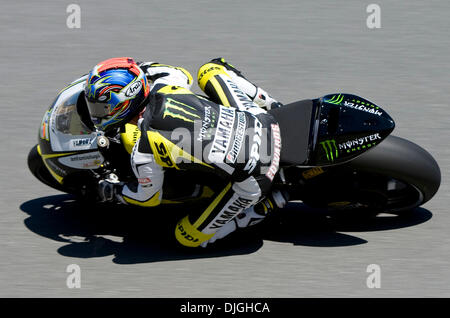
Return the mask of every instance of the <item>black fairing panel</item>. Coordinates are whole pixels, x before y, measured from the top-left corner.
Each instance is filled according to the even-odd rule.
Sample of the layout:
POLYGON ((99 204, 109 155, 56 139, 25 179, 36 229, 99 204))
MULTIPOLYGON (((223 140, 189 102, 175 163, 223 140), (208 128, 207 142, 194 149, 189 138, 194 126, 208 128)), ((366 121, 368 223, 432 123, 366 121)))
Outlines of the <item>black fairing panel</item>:
POLYGON ((314 109, 312 100, 302 100, 291 104, 287 104, 282 107, 269 110, 269 113, 275 117, 280 126, 282 144, 280 158, 281 164, 286 165, 301 165, 307 162, 310 148, 310 132, 313 110, 314 109))
POLYGON ((367 100, 358 96, 349 94, 331 94, 317 99, 299 101, 268 111, 273 115, 280 125, 282 144, 280 161, 282 165, 313 166, 329 166, 349 161, 371 148, 376 146, 390 134, 395 127, 394 121, 382 108, 367 100))
POLYGON ((365 151, 374 147, 384 140, 395 128, 395 124, 393 120, 382 108, 367 100, 358 96, 349 94, 331 94, 313 101, 317 106, 317 115, 314 126, 314 140, 308 164, 312 166, 323 166, 332 165, 348 161, 360 155, 365 151))

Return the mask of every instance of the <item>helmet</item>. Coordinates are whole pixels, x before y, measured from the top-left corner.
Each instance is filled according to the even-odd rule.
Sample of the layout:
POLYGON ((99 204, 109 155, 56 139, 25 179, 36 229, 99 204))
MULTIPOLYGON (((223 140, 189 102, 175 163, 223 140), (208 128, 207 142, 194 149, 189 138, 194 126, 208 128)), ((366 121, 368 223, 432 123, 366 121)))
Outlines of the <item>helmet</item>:
POLYGON ((132 58, 126 57, 112 58, 99 63, 91 70, 86 81, 84 91, 88 110, 95 127, 100 130, 105 131, 119 126, 127 122, 136 115, 143 107, 150 90, 146 76, 132 58))

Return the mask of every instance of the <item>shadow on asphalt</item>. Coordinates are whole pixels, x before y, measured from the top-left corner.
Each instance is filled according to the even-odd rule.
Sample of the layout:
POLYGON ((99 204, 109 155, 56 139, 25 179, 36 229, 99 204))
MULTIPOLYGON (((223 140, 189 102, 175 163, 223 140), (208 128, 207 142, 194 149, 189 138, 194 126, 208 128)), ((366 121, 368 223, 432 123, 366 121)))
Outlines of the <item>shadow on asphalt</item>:
POLYGON ((69 195, 63 194, 33 199, 22 204, 19 208, 30 216, 23 221, 27 228, 38 235, 67 244, 58 249, 58 253, 64 256, 82 258, 101 257, 113 255, 113 262, 119 264, 130 264, 217 257, 250 254, 255 252, 263 246, 263 240, 287 243, 300 246, 327 247, 351 246, 367 243, 367 241, 358 237, 340 232, 360 232, 389 230, 412 226, 425 222, 432 217, 432 213, 422 208, 417 208, 401 216, 380 216, 369 218, 329 218, 322 211, 309 208, 300 203, 291 203, 284 209, 267 218, 264 222, 251 228, 239 231, 207 248, 187 249, 178 246, 175 241, 174 232, 176 222, 186 214, 178 208, 173 206, 148 209, 124 206, 104 205, 84 205, 69 195))

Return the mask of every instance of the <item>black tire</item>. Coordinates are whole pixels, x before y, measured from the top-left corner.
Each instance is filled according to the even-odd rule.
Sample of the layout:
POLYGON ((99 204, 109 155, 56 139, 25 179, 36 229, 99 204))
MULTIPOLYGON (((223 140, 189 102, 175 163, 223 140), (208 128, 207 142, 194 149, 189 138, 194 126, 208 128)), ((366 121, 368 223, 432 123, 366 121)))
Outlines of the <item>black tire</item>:
POLYGON ((60 184, 53 178, 48 170, 45 166, 43 161, 37 150, 37 145, 35 145, 30 151, 27 159, 28 167, 32 174, 39 180, 43 183, 57 190, 64 192, 69 193, 64 187, 64 186, 60 184))
POLYGON ((412 209, 421 205, 428 201, 435 195, 439 188, 441 180, 441 173, 438 165, 434 158, 425 150, 416 144, 400 137, 390 136, 376 147, 368 151, 352 161, 346 164, 355 170, 381 176, 385 176, 397 181, 401 182, 410 189, 411 194, 408 202, 406 198, 402 199, 395 206, 389 207, 386 212, 392 212, 394 213, 412 209), (414 188, 418 197, 413 197, 414 188))

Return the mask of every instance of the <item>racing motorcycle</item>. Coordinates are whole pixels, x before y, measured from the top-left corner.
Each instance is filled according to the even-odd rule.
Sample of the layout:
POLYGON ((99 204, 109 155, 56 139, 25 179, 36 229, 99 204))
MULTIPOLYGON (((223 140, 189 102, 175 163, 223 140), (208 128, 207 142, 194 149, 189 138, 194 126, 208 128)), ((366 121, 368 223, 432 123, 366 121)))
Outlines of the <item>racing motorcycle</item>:
MULTIPOLYGON (((331 215, 347 211, 400 214, 423 204, 432 198, 440 187, 441 175, 438 164, 428 152, 416 144, 405 139, 390 135, 395 126, 394 120, 380 106, 356 95, 340 93, 326 95, 316 99, 297 101, 269 111, 279 122, 282 143, 279 170, 274 179, 272 187, 287 192, 291 201, 302 201, 304 205, 329 211, 331 215)), ((114 136, 103 135, 88 127, 82 119, 82 113, 77 107, 84 79, 82 78, 61 91, 44 116, 39 129, 38 142, 30 151, 28 157, 28 166, 33 175, 43 183, 55 189, 76 195, 80 198, 93 201, 97 200, 97 185, 99 180, 113 173, 122 181, 135 180, 130 164, 130 154, 133 146, 141 134, 136 125, 127 124, 114 136)), ((162 204, 181 204, 200 201, 211 197, 223 187, 217 179, 205 173, 166 169, 162 204)))

